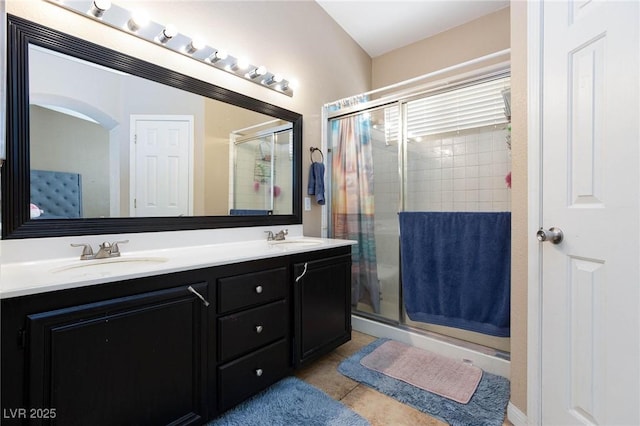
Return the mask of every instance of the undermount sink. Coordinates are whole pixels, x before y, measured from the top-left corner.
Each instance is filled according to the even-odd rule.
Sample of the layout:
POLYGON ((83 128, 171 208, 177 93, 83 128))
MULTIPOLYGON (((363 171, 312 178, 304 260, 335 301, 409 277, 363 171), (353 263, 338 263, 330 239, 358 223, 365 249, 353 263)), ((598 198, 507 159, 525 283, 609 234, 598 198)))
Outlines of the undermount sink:
POLYGON ((289 245, 294 246, 317 245, 322 243, 323 241, 319 239, 307 238, 301 238, 297 239, 273 241, 268 242, 270 245, 285 246, 289 245))
POLYGON ((131 268, 136 266, 157 264, 167 262, 169 258, 163 257, 116 257, 112 258, 84 260, 80 260, 71 264, 55 268, 50 270, 51 273, 74 272, 101 273, 109 273, 121 271, 127 268, 131 268))

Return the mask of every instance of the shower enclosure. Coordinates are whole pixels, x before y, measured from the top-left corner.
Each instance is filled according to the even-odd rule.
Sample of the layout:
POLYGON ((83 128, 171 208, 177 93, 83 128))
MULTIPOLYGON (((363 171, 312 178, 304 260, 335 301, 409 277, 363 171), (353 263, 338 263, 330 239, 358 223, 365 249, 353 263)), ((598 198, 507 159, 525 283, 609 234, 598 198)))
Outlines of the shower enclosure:
POLYGON ((232 170, 229 189, 231 202, 230 215, 257 215, 290 214, 292 191, 290 177, 293 173, 292 150, 292 127, 290 123, 283 124, 280 120, 232 132, 230 136, 231 146, 230 170, 232 170))
POLYGON ((329 236, 358 239, 360 252, 354 252, 354 284, 352 302, 354 314, 395 325, 481 345, 505 353, 509 353, 509 339, 439 325, 410 321, 404 308, 401 280, 398 213, 404 211, 443 212, 510 212, 510 141, 509 112, 503 95, 509 87, 509 76, 506 71, 456 85, 393 98, 371 100, 358 97, 327 105, 330 191, 328 222, 329 236), (343 204, 349 204, 351 210, 346 216, 354 216, 358 210, 371 224, 345 233, 340 216, 343 204), (357 193, 356 199, 367 198, 355 206, 344 200, 349 187, 357 193), (362 148, 349 159, 344 152, 354 139, 362 148))

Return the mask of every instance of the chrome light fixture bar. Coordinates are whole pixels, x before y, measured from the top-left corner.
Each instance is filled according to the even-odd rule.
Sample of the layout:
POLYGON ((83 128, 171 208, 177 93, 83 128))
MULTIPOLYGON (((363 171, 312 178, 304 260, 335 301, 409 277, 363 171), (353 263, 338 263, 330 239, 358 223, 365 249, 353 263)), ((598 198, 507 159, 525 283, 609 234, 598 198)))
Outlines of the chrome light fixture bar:
POLYGON ((278 73, 269 72, 263 65, 258 66, 247 63, 241 58, 234 57, 223 50, 209 46, 197 37, 191 37, 181 33, 171 24, 163 25, 150 20, 143 11, 130 11, 113 3, 109 0, 44 0, 48 2, 114 28, 130 34, 155 44, 205 63, 215 68, 226 72, 269 89, 293 97, 292 82, 285 79, 278 73))

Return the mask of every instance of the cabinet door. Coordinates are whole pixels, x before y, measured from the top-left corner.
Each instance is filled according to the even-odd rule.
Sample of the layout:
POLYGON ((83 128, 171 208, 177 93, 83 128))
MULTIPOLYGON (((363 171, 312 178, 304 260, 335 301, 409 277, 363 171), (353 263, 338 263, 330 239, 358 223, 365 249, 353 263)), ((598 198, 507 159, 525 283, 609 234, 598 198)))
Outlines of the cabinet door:
POLYGON ((331 351, 351 338, 351 307, 350 303, 351 279, 351 255, 345 255, 295 264, 294 269, 295 329, 295 366, 299 367, 314 359, 331 351))
MULTIPOLYGON (((32 408, 55 409, 55 418, 51 424, 76 425, 90 425, 199 423, 206 418, 206 306, 186 285, 178 287, 93 303, 31 315, 27 318, 29 337, 29 403, 32 408)), ((206 282, 189 286, 206 299, 208 294, 206 282)))

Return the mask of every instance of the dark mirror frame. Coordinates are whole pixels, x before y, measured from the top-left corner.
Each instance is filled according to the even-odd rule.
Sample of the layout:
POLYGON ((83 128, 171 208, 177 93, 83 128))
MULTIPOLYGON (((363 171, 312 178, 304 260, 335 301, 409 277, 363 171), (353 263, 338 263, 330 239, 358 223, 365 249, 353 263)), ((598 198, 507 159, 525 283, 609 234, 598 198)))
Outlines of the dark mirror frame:
POLYGON ((211 84, 89 42, 8 14, 7 21, 7 121, 6 162, 1 168, 2 192, 2 238, 7 239, 146 232, 302 224, 302 115, 211 84), (30 44, 36 45, 130 74, 280 119, 293 122, 293 215, 255 216, 214 216, 103 218, 31 220, 29 211, 30 195, 29 102, 29 72, 28 53, 30 44))

